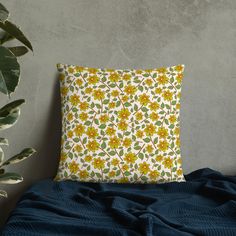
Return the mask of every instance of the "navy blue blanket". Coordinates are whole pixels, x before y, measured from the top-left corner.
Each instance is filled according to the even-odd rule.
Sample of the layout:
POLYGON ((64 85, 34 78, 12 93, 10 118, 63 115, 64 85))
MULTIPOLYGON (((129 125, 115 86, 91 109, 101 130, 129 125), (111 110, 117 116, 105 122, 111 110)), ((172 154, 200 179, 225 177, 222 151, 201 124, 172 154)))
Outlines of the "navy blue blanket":
POLYGON ((173 183, 152 185, 106 184, 82 183, 69 181, 57 182, 50 180, 41 181, 29 189, 23 196, 12 213, 2 233, 3 236, 39 235, 75 235, 104 236, 108 235, 123 236, 141 236, 145 235, 176 236, 205 235, 213 236, 236 235, 236 177, 227 177, 222 175, 218 172, 208 169, 201 169, 186 176, 187 183, 173 183))

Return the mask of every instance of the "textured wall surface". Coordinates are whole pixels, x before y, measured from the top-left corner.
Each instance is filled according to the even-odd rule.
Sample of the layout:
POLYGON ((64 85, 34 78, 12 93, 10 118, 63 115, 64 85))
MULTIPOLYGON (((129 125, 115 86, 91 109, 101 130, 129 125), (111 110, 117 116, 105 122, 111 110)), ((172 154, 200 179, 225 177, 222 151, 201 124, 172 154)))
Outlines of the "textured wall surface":
MULTIPOLYGON (((63 0, 1 0, 11 12, 11 19, 20 26, 31 41, 34 47, 34 55, 29 53, 21 59, 22 71, 21 83, 12 99, 25 98, 27 102, 23 107, 21 117, 17 125, 0 134, 9 138, 10 146, 6 151, 6 155, 12 155, 27 146, 35 147, 38 152, 33 158, 11 168, 12 171, 16 170, 24 176, 25 181, 19 185, 6 187, 9 191, 9 198, 5 200, 0 200, 0 219, 2 223, 20 195, 26 188, 37 180, 54 176, 57 168, 60 142, 60 98, 55 66, 56 62, 69 63, 97 67, 131 68, 145 68, 174 65, 180 63, 186 64, 185 77, 183 83, 181 119, 181 135, 184 173, 203 167, 208 167, 219 170, 228 174, 236 174, 236 39, 236 1, 232 0, 63 0)), ((8 100, 1 94, 1 105, 8 100)))

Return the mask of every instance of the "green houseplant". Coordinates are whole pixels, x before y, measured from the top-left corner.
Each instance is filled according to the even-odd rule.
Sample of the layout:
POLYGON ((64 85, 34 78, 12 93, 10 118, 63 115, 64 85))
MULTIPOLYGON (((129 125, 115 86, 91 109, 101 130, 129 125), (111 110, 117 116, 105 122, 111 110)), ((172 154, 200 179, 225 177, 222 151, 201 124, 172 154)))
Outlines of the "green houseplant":
MULTIPOLYGON (((20 76, 20 66, 18 62, 17 57, 22 56, 27 53, 29 49, 32 51, 34 51, 30 42, 22 32, 19 27, 12 23, 8 19, 9 15, 9 11, 0 3, 0 26, 1 30, 0 39, 0 92, 6 95, 10 98, 11 94, 15 91, 18 85, 20 76), (3 45, 11 40, 13 40, 15 39, 22 43, 22 46, 8 47, 3 45)), ((23 181, 23 177, 16 173, 6 172, 5 169, 6 166, 20 162, 31 156, 36 151, 32 148, 25 148, 24 150, 5 161, 4 160, 4 153, 1 147, 3 145, 8 145, 8 140, 5 138, 0 138, 0 184, 15 184, 23 181)), ((1 108, 0 109, 0 131, 12 127, 17 121, 19 117, 20 113, 20 107, 25 101, 24 99, 20 99, 11 102, 1 108)), ((0 197, 7 197, 6 191, 0 189, 0 197)))

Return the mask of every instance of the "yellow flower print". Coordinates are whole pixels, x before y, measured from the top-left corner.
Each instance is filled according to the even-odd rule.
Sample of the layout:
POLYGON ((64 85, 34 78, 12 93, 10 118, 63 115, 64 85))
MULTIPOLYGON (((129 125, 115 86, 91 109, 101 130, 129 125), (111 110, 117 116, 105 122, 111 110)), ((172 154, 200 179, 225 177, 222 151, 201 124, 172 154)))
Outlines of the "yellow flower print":
POLYGON ((114 72, 116 70, 109 68, 107 68, 106 71, 109 72, 114 72))
POLYGON ((79 176, 81 180, 83 180, 87 178, 88 178, 89 174, 87 170, 80 170, 79 172, 79 176))
POLYGON ((112 165, 115 166, 119 165, 120 161, 116 158, 114 158, 111 162, 112 165))
POLYGON ((95 90, 93 92, 93 96, 95 100, 100 100, 104 99, 105 95, 103 91, 100 89, 95 90))
POLYGON ((96 84, 100 81, 99 80, 98 76, 94 75, 92 77, 91 75, 88 79, 88 83, 91 84, 96 84))
POLYGON ((109 116, 106 114, 102 115, 101 115, 99 119, 101 123, 105 123, 109 121, 109 116))
POLYGON ((182 169, 178 169, 176 173, 177 173, 178 176, 182 176, 183 174, 183 170, 182 169))
POLYGON ((158 132, 157 132, 160 138, 166 138, 168 135, 168 130, 166 128, 162 127, 161 126, 158 130, 158 132))
POLYGON ((74 174, 77 173, 79 169, 79 165, 74 161, 73 161, 69 164, 68 168, 69 167, 70 172, 74 174))
POLYGON ((169 118, 170 123, 174 124, 175 123, 177 119, 175 115, 171 115, 169 118))
POLYGON ((120 121, 118 124, 118 129, 122 131, 126 131, 128 127, 128 124, 124 121, 120 121))
POLYGON ((123 141, 123 146, 127 148, 131 146, 132 142, 133 141, 129 138, 125 138, 123 141))
POLYGON ((63 96, 67 95, 67 94, 69 90, 67 87, 62 87, 61 90, 61 95, 63 96))
POLYGON ((77 152, 81 152, 83 149, 81 145, 76 145, 74 148, 75 151, 77 152))
POLYGON ((67 158, 67 157, 66 153, 62 152, 60 156, 60 159, 63 163, 67 158))
POLYGON ((183 74, 181 73, 179 74, 178 74, 176 79, 179 84, 181 84, 183 78, 183 74))
POLYGON ((177 65, 176 67, 175 65, 175 70, 178 72, 182 72, 184 68, 182 65, 177 65))
POLYGON ((108 175, 110 178, 115 177, 115 171, 110 171, 108 174, 108 175))
POLYGON ((89 68, 87 69, 89 73, 93 74, 97 74, 95 73, 99 70, 95 68, 89 68))
POLYGON ((153 111, 150 115, 150 119, 153 121, 157 121, 159 118, 158 114, 154 112, 153 111))
POLYGON ((149 175, 150 179, 155 180, 160 176, 160 173, 156 170, 152 170, 154 171, 150 171, 149 175))
POLYGON ((181 135, 180 134, 180 128, 178 127, 177 126, 174 130, 174 134, 177 136, 181 135))
POLYGON ((181 97, 181 95, 180 91, 177 95, 177 96, 180 100, 181 97))
POLYGON ((138 120, 139 121, 143 119, 143 115, 142 112, 140 112, 136 113, 135 117, 136 115, 136 120, 138 120))
POLYGON ((77 95, 73 95, 71 96, 70 97, 70 101, 73 106, 77 106, 78 105, 80 101, 80 97, 77 95))
POLYGON ((146 163, 148 162, 144 162, 140 164, 139 165, 139 171, 143 174, 147 174, 150 170, 150 164, 146 163))
POLYGON ((129 181, 129 179, 127 177, 123 177, 121 178, 116 182, 121 183, 128 183, 129 181))
POLYGON ((120 93, 119 92, 118 90, 114 90, 111 92, 111 96, 116 97, 118 97, 120 93))
POLYGON ((113 127, 108 127, 106 130, 106 134, 110 136, 114 135, 116 131, 113 127))
POLYGON ((129 168, 130 167, 126 164, 125 163, 122 167, 123 172, 124 171, 127 171, 129 168))
POLYGON ((136 135, 138 138, 142 138, 144 135, 143 131, 142 130, 138 130, 136 133, 136 135))
POLYGON ((173 161, 170 157, 166 157, 163 162, 164 167, 170 169, 173 165, 173 161))
POLYGON ((158 155, 157 157, 156 155, 156 160, 157 162, 161 162, 164 158, 162 155, 158 155))
POLYGON ((163 96, 164 100, 171 101, 173 98, 173 94, 174 93, 170 92, 170 90, 167 90, 163 92, 163 96))
POLYGON ((82 86, 83 82, 81 79, 77 79, 76 82, 76 83, 78 86, 82 86))
POLYGON ((85 87, 85 93, 87 94, 91 94, 93 90, 91 87, 87 87, 86 89, 85 87))
POLYGON ((146 106, 150 101, 149 95, 143 94, 139 96, 139 100, 140 104, 146 106))
POLYGON ((167 69, 163 67, 161 68, 159 68, 157 69, 158 73, 163 74, 167 72, 167 69))
POLYGON ((162 89, 160 88, 156 88, 155 91, 156 94, 161 94, 162 93, 162 89))
POLYGON ((79 117, 82 121, 86 121, 88 118, 88 117, 87 113, 83 112, 79 115, 79 117))
POLYGON ((123 110, 118 111, 118 117, 121 119, 128 119, 130 115, 130 111, 126 108, 121 109, 123 110))
POLYGON ((143 72, 143 70, 139 69, 138 68, 135 72, 138 74, 142 74, 143 72))
POLYGON ((98 150, 99 148, 99 143, 97 141, 93 140, 94 141, 89 141, 87 145, 86 146, 88 150, 94 152, 98 150))
POLYGON ((73 67, 69 67, 68 70, 68 72, 72 74, 73 72, 74 74, 74 68, 73 67))
POLYGON ((61 81, 65 80, 65 75, 64 74, 60 74, 59 77, 60 82, 61 81))
POLYGON ((179 158, 178 157, 177 162, 179 165, 182 165, 182 160, 183 159, 179 158))
POLYGON ((81 136, 85 131, 85 127, 81 124, 78 124, 74 129, 74 131, 77 136, 81 136))
POLYGON ((156 131, 156 126, 153 125, 153 124, 150 124, 146 125, 146 126, 144 130, 144 132, 145 132, 147 136, 153 136, 156 131))
POLYGON ((153 151, 153 146, 151 145, 147 145, 146 150, 150 155, 153 151))
POLYGON ((82 110, 83 111, 88 109, 89 105, 87 102, 81 102, 79 106, 80 110, 82 110))
POLYGON ((134 153, 130 152, 126 154, 124 158, 124 160, 128 163, 134 163, 137 159, 136 155, 134 153))
POLYGON ((145 69, 145 72, 150 73, 154 70, 152 69, 145 69))
POLYGON ((109 148, 116 149, 120 146, 120 139, 118 137, 114 136, 112 137, 111 137, 108 143, 108 145, 111 147, 109 148))
POLYGON ((126 95, 124 95, 125 96, 122 96, 121 100, 123 101, 121 102, 125 102, 124 103, 128 101, 129 99, 130 98, 126 95))
POLYGON ((176 146, 179 147, 180 147, 180 138, 177 138, 176 141, 176 146))
POLYGON ((179 110, 180 110, 180 104, 178 104, 180 103, 176 104, 176 109, 179 110))
POLYGON ((71 113, 70 112, 67 116, 67 120, 69 121, 73 120, 73 114, 71 113))
POLYGON ((116 105, 115 102, 110 102, 108 106, 109 106, 110 109, 115 108, 116 105))
POLYGON ((98 135, 97 129, 96 129, 93 127, 88 127, 86 134, 87 134, 89 138, 91 138, 95 139, 98 135))
POLYGON ((153 81, 152 79, 151 79, 146 79, 145 82, 146 85, 150 87, 151 85, 152 87, 153 81))
POLYGON ((113 82, 118 82, 120 79, 120 77, 118 73, 114 72, 115 73, 111 73, 109 77, 110 81, 113 82))
POLYGON ((156 102, 151 102, 149 105, 150 110, 155 111, 160 107, 158 103, 156 102))
POLYGON ((67 133, 67 137, 72 138, 73 136, 73 131, 68 131, 67 133))
POLYGON ((103 169, 105 166, 105 160, 103 160, 99 157, 100 158, 94 158, 94 159, 93 163, 92 163, 95 169, 103 169))
POLYGON ((131 79, 131 75, 129 74, 124 74, 123 76, 123 80, 127 81, 131 79))
POLYGON ((157 79, 158 83, 162 85, 166 85, 164 84, 168 83, 168 77, 164 75, 160 75, 157 79))
POLYGON ((61 141, 61 145, 64 145, 65 141, 63 137, 62 137, 61 141))
POLYGON ((137 89, 135 86, 128 84, 130 85, 125 86, 124 91, 127 95, 134 95, 136 93, 137 89))
POLYGON ((159 150, 163 151, 163 152, 167 151, 167 150, 169 146, 168 142, 165 140, 164 141, 160 141, 158 145, 159 150))
POLYGON ((85 155, 84 161, 87 162, 91 162, 92 158, 92 156, 91 155, 87 155, 86 157, 85 155))
POLYGON ((76 72, 82 72, 84 69, 84 67, 80 66, 76 66, 75 68, 76 72))

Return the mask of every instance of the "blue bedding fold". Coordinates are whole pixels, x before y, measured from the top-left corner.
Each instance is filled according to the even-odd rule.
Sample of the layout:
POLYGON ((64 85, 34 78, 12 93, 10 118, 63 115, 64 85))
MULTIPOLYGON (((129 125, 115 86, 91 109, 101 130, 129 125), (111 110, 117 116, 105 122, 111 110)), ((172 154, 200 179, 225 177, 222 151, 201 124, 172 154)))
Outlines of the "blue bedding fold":
POLYGON ((2 236, 41 235, 92 235, 136 236, 140 235, 181 236, 199 235, 220 236, 228 235, 232 236, 236 236, 236 177, 228 177, 210 169, 202 169, 185 176, 187 181, 181 183, 151 184, 147 185, 135 184, 108 184, 82 183, 69 181, 57 182, 50 180, 41 181, 33 186, 23 195, 16 208, 12 213, 2 232, 2 236))

